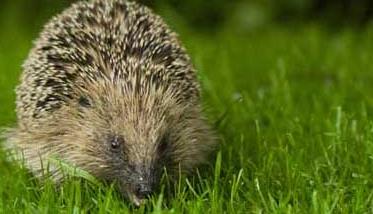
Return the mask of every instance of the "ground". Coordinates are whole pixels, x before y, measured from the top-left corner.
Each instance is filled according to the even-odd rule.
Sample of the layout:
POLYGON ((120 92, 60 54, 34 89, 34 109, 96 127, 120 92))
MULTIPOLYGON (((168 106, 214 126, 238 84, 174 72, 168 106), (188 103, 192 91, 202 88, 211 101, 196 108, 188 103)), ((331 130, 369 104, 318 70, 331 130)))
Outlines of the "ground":
MULTIPOLYGON (((334 31, 317 24, 306 24, 299 26, 271 26, 243 32, 230 26, 212 34, 200 34, 187 29, 179 29, 181 39, 187 48, 199 73, 199 77, 203 87, 203 102, 207 115, 219 138, 220 146, 210 165, 205 167, 201 173, 186 179, 181 179, 175 186, 164 183, 164 190, 145 206, 135 209, 121 199, 113 189, 107 186, 80 179, 71 179, 57 188, 51 183, 41 184, 22 168, 7 161, 4 152, 0 152, 0 210, 7 212, 42 213, 53 213, 57 211, 65 213, 108 213, 127 212, 142 213, 150 211, 157 213, 224 213, 311 213, 373 213, 373 122, 372 118, 373 110, 373 29, 346 29, 334 31)), ((26 57, 36 33, 22 34, 16 30, 3 33, 0 43, 0 127, 10 127, 15 125, 15 99, 14 88, 18 81, 22 62, 26 57)))

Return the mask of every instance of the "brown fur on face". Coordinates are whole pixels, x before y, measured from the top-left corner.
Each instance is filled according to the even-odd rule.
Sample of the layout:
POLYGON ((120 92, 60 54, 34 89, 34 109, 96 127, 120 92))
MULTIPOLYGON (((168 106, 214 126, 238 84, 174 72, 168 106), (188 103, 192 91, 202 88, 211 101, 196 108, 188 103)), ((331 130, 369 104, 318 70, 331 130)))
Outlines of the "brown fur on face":
MULTIPOLYGON (((8 145, 21 152, 29 169, 39 176, 43 173, 50 158, 57 158, 84 170, 103 180, 118 183, 120 190, 134 203, 139 204, 143 197, 153 191, 159 181, 161 170, 165 167, 170 173, 182 171, 188 173, 204 161, 215 145, 214 138, 201 113, 199 87, 193 67, 184 49, 178 41, 176 34, 169 30, 162 20, 148 9, 135 3, 119 0, 96 0, 89 2, 78 2, 49 22, 44 29, 25 63, 20 85, 17 88, 17 106, 18 126, 8 133, 8 145)), ((51 169, 54 179, 58 181, 64 179, 57 167, 52 164, 51 169)))
MULTIPOLYGON (((196 165, 204 161, 213 144, 213 140, 209 129, 200 115, 199 106, 182 103, 178 103, 172 90, 163 87, 155 88, 150 84, 145 84, 140 82, 134 83, 149 86, 137 91, 132 90, 130 85, 122 85, 120 80, 104 79, 89 84, 75 93, 76 98, 60 109, 52 114, 50 118, 42 118, 36 125, 24 130, 20 128, 14 131, 8 140, 22 150, 27 165, 37 174, 42 172, 42 162, 47 163, 50 157, 61 159, 77 167, 87 171, 97 177, 110 182, 116 182, 127 197, 143 197, 136 192, 139 185, 144 185, 151 193, 159 180, 164 167, 171 173, 177 174, 180 169, 186 173, 190 172, 196 165), (111 140, 116 137, 123 139, 117 149, 112 149, 111 140), (84 97, 87 103, 83 104, 79 102, 84 97)), ((60 174, 51 170, 57 180, 61 179, 60 174)))

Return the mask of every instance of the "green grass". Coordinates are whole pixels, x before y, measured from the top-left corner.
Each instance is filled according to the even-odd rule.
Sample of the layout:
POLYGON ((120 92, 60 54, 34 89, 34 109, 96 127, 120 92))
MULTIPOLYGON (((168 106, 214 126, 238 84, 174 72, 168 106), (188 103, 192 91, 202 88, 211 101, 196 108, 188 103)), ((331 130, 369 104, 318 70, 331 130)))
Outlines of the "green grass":
MULTIPOLYGON (((373 212, 373 96, 373 30, 344 30, 337 32, 329 32, 317 24, 291 27, 270 27, 244 33, 231 28, 223 29, 217 35, 203 35, 182 29, 181 37, 188 49, 200 74, 206 111, 220 138, 220 149, 209 167, 199 175, 181 180, 174 186, 165 184, 164 192, 156 196, 143 207, 136 209, 121 199, 111 187, 71 178, 57 189, 52 183, 41 184, 22 168, 6 161, 5 152, 0 152, 0 211, 12 213, 53 213, 57 211, 64 213, 106 213, 127 212, 142 213, 150 211, 156 213, 367 213, 373 212)), ((26 55, 36 34, 14 31, 1 32, 0 51, 0 126, 11 126, 15 124, 14 102, 15 96, 13 90, 17 82, 22 62, 26 55)))

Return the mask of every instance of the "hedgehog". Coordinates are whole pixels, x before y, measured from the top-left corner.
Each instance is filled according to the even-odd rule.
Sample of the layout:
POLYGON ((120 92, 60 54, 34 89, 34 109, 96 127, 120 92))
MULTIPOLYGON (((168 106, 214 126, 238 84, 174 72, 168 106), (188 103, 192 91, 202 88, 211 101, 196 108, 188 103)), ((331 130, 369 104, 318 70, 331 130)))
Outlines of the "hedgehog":
POLYGON ((190 58, 175 32, 171 31, 164 21, 150 9, 138 3, 124 0, 93 0, 75 2, 61 13, 50 20, 44 27, 24 63, 20 83, 16 89, 16 102, 17 126, 7 133, 7 145, 21 155, 25 165, 36 177, 42 177, 47 169, 52 179, 59 183, 65 179, 60 167, 50 160, 57 159, 89 173, 102 181, 115 183, 117 189, 130 202, 136 205, 140 205, 157 190, 164 169, 173 177, 183 174, 190 175, 197 167, 206 162, 217 144, 214 134, 203 113, 200 88, 196 72, 190 58))

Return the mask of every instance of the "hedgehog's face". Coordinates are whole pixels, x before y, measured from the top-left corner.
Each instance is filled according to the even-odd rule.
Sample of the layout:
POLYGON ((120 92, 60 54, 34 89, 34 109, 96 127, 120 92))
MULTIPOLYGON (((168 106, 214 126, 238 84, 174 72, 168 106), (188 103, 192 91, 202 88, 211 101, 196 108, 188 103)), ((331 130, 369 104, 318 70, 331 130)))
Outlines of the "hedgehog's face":
POLYGON ((82 148, 85 157, 80 160, 73 160, 78 166, 86 170, 97 177, 109 182, 115 182, 124 196, 131 200, 134 204, 138 205, 150 195, 155 189, 164 169, 178 164, 173 160, 174 151, 173 142, 177 141, 177 132, 172 130, 176 127, 173 121, 181 119, 179 113, 172 114, 168 107, 157 100, 128 97, 114 93, 110 94, 106 91, 92 95, 92 93, 88 96, 81 96, 76 100, 73 114, 79 127, 72 128, 71 135, 84 145, 82 148))
POLYGON ((98 172, 94 169, 98 176, 109 182, 115 182, 122 194, 135 204, 139 205, 148 197, 153 193, 159 181, 163 167, 166 167, 166 161, 167 157, 166 150, 168 146, 167 140, 163 137, 155 142, 149 140, 148 144, 143 142, 147 137, 139 138, 136 140, 132 137, 137 135, 126 131, 109 133, 102 134, 100 142, 104 145, 98 145, 102 148, 97 148, 103 156, 101 160, 102 168, 98 172))

